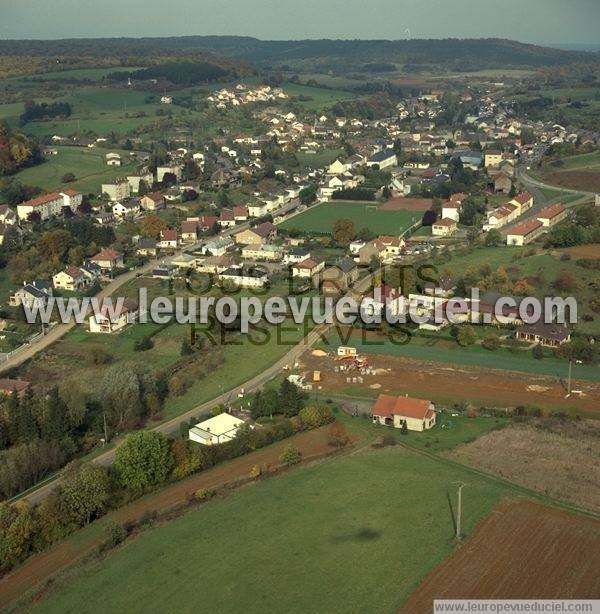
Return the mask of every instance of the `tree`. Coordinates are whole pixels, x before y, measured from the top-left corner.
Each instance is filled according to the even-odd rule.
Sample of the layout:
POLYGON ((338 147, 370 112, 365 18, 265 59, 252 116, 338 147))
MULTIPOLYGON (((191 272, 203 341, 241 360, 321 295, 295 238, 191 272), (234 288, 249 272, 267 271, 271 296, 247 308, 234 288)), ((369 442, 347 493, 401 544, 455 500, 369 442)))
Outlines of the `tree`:
POLYGON ((402 421, 401 430, 401 434, 405 436, 408 435, 408 430, 407 421, 405 420, 402 421))
POLYGON ((116 431, 121 431, 130 428, 136 424, 144 413, 145 409, 144 400, 144 393, 138 373, 129 365, 113 365, 106 370, 99 386, 99 397, 109 425, 116 431))
POLYGON ((302 424, 309 428, 316 428, 332 422, 334 419, 333 411, 326 405, 318 403, 314 403, 300 410, 299 415, 302 424))
POLYGON ((499 230, 495 229, 490 229, 487 233, 485 237, 485 246, 490 247, 500 245, 502 242, 502 236, 499 230))
POLYGON ((300 451, 292 445, 287 445, 280 457, 280 462, 285 465, 291 466, 292 465, 297 464, 301 461, 302 455, 300 451))
POLYGON ((70 519, 79 526, 87 524, 96 517, 102 514, 108 501, 110 492, 110 485, 107 471, 102 467, 90 464, 79 465, 73 464, 67 468, 60 486, 60 495, 63 501, 63 509, 70 519))
POLYGON ((425 211, 422 218, 422 226, 431 226, 436 222, 438 218, 438 214, 432 209, 428 209, 430 210, 425 211))
POLYGON ((280 386, 278 398, 278 405, 281 412, 288 416, 296 416, 302 407, 303 408, 305 396, 300 389, 286 378, 282 382, 280 386))
POLYGON ((154 238, 158 238, 162 231, 166 230, 168 227, 167 223, 162 219, 156 215, 146 215, 140 223, 140 227, 141 233, 145 236, 154 238))
POLYGON ((317 190, 316 185, 312 184, 300 190, 299 197, 301 204, 306 205, 310 204, 316 200, 317 190))
POLYGON ((61 178, 62 183, 69 183, 73 182, 77 179, 76 178, 75 174, 71 172, 66 172, 61 178))
POLYGON ((577 282, 574 276, 570 271, 566 270, 562 270, 558 275, 553 283, 555 289, 561 292, 569 292, 573 290, 577 287, 577 282))
POLYGON ((166 437, 161 433, 150 431, 142 431, 127 436, 122 445, 117 448, 114 465, 119 481, 123 487, 135 493, 141 493, 155 485, 165 482, 169 475, 173 464, 173 459, 166 437))
POLYGON ((349 437, 345 427, 342 422, 336 421, 331 426, 328 435, 328 445, 339 448, 345 447, 349 442, 349 437))
POLYGON ((462 325, 459 330, 457 337, 457 341, 461 346, 466 347, 471 345, 475 342, 476 338, 476 334, 474 330, 471 326, 466 325, 462 325))
POLYGON ((355 238, 355 230, 353 220, 345 218, 341 218, 335 221, 332 232, 334 241, 339 245, 345 247, 355 238))

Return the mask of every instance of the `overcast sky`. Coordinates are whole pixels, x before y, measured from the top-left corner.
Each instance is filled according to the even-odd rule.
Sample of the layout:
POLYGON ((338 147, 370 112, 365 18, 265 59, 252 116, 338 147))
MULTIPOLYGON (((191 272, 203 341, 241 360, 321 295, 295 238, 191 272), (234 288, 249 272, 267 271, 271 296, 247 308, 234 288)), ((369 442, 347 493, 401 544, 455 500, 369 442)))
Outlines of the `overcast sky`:
POLYGON ((57 38, 135 36, 162 36, 222 34, 244 35, 267 39, 344 38, 401 39, 410 36, 414 38, 479 37, 498 37, 538 43, 600 43, 600 0, 0 0, 0 38, 57 38))

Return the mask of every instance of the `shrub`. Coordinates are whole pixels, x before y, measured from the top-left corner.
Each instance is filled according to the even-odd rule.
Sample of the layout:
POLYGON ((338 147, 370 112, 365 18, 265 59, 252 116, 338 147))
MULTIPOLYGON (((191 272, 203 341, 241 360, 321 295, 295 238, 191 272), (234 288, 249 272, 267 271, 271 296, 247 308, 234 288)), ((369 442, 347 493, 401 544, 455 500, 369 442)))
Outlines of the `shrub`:
POLYGON ((292 445, 288 445, 284 450, 280 457, 280 462, 285 465, 291 466, 292 465, 297 464, 301 461, 302 455, 300 451, 292 445))
POLYGON ((216 495, 216 491, 212 489, 206 489, 202 488, 197 490, 194 494, 194 499, 201 502, 210 500, 216 495))
POLYGON ((134 347, 134 351, 138 352, 139 351, 146 351, 153 348, 154 344, 153 339, 149 336, 145 336, 139 340, 135 342, 134 347))
POLYGON ((482 342, 482 347, 488 350, 493 351, 500 347, 500 342, 499 338, 495 335, 489 335, 484 338, 482 342))
POLYGON ((543 347, 539 344, 538 344, 534 346, 532 350, 532 354, 534 358, 540 360, 544 358, 544 352, 543 347))
POLYGON ((299 413, 299 418, 304 425, 310 428, 316 428, 332 422, 335 419, 331 408, 326 405, 316 403, 303 408, 299 413))
POLYGON ((250 472, 250 476, 252 479, 256 479, 260 477, 262 474, 262 469, 260 465, 254 465, 251 470, 250 472))
POLYGON ((328 435, 328 445, 333 447, 340 448, 345 447, 349 442, 349 437, 345 427, 343 423, 336 421, 331 426, 328 435))

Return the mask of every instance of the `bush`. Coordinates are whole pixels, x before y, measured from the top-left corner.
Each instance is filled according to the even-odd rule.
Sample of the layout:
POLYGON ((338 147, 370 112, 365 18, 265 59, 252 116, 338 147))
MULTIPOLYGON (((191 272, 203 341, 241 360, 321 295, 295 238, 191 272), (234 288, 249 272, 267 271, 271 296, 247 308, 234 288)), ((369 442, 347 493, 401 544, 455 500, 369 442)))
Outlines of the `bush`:
POLYGON ((280 462, 285 465, 289 466, 297 464, 301 461, 302 455, 300 451, 292 445, 288 445, 284 450, 280 457, 280 462))
POLYGON ((544 351, 542 345, 538 344, 534 346, 532 350, 532 354, 534 358, 540 360, 544 358, 544 351))
POLYGON ((254 465, 251 470, 250 473, 250 477, 253 479, 258 479, 262 474, 262 469, 260 465, 254 465))
POLYGON ((336 421, 331 426, 328 435, 328 445, 333 447, 340 448, 345 447, 349 442, 349 437, 345 427, 343 423, 336 421))
POLYGON ((303 408, 299 413, 299 417, 303 425, 309 428, 316 428, 332 422, 335 419, 331 408, 326 405, 316 403, 303 408))
POLYGON ((146 351, 154 347, 154 342, 150 336, 145 336, 139 340, 135 342, 134 347, 134 351, 146 351))
POLYGON ((200 502, 207 501, 211 499, 216 495, 216 491, 212 489, 198 489, 194 494, 194 499, 200 502))
POLYGON ((499 338, 495 335, 489 335, 484 338, 482 342, 482 348, 492 351, 497 350, 500 346, 500 342, 499 338))

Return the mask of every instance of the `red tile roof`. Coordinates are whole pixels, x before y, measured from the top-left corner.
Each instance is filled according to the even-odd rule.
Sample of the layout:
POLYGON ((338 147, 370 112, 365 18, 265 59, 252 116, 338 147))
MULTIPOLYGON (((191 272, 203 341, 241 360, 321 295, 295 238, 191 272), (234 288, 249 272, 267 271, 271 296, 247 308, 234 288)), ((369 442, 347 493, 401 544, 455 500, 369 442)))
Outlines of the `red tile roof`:
POLYGON ((95 256, 89 260, 94 261, 115 261, 122 255, 114 250, 109 248, 105 248, 95 256))
POLYGON ((437 221, 432 225, 435 226, 450 227, 458 225, 457 224, 457 223, 454 219, 448 218, 444 218, 442 219, 437 221))
POLYGON ((371 411, 372 416, 376 416, 391 417, 395 415, 418 419, 427 419, 433 417, 433 412, 430 408, 432 402, 428 400, 399 396, 397 397, 388 395, 380 394, 376 402, 371 411))
POLYGON ((547 219, 551 219, 563 213, 567 209, 563 205, 556 203, 545 208, 538 212, 536 216, 538 219, 542 218, 547 219))
POLYGON ((533 198, 533 196, 528 192, 523 192, 525 193, 521 193, 514 198, 514 200, 522 205, 523 204, 533 198))
POLYGON ((61 195, 57 192, 53 192, 48 194, 42 195, 37 197, 21 203, 23 205, 34 207, 40 206, 49 202, 56 200, 62 199, 61 195))
POLYGON ((514 227, 512 230, 508 231, 508 235, 518 235, 525 236, 533 232, 542 226, 542 224, 539 220, 534 218, 530 218, 514 227))

